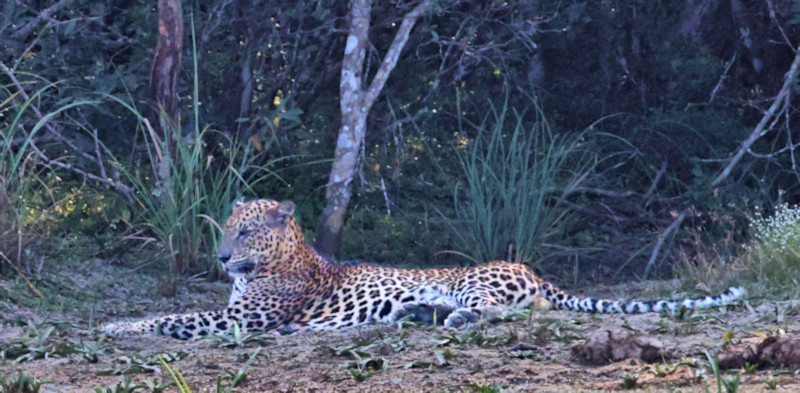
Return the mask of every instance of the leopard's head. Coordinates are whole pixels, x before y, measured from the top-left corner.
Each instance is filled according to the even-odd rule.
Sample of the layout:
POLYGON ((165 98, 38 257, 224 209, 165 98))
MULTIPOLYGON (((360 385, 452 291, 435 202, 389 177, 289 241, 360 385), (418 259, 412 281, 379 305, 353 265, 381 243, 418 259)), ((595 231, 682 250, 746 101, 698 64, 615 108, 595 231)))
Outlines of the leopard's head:
POLYGON ((232 277, 247 275, 261 264, 268 264, 281 261, 295 250, 298 243, 303 241, 302 232, 293 217, 295 206, 291 201, 278 202, 266 199, 261 199, 248 202, 238 201, 234 203, 232 213, 224 225, 222 239, 218 249, 217 256, 232 277))

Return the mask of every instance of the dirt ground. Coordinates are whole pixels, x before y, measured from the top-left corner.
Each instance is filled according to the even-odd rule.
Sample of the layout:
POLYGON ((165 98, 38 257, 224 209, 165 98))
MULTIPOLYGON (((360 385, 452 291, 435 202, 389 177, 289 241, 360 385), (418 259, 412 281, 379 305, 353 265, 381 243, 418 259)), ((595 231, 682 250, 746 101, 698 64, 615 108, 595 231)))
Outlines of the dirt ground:
MULTIPOLYGON (((139 386, 173 381, 156 356, 160 355, 185 378, 192 392, 215 391, 218 377, 225 392, 233 375, 243 368, 245 376, 232 391, 242 392, 397 392, 460 391, 473 392, 530 391, 556 392, 629 390, 634 391, 718 391, 717 378, 706 354, 757 347, 770 333, 792 338, 800 337, 799 305, 771 302, 676 315, 601 316, 561 311, 535 311, 512 320, 482 326, 469 331, 451 331, 427 325, 369 326, 358 330, 215 340, 208 339, 184 342, 164 337, 137 337, 100 342, 96 327, 104 322, 168 312, 208 309, 225 304, 227 284, 190 282, 180 287, 177 298, 161 298, 154 290, 138 292, 116 281, 104 281, 102 268, 83 272, 95 276, 90 283, 75 283, 93 292, 91 307, 65 306, 61 310, 18 304, 10 294, 7 301, 0 301, 0 345, 6 352, 0 366, 0 378, 13 379, 19 370, 50 383, 42 386, 41 392, 94 392, 96 387, 105 392, 129 378, 139 386), (50 335, 41 340, 48 326, 55 326, 50 335), (83 354, 74 352, 83 345, 83 354), (36 344, 36 336, 45 344, 36 344)), ((776 390, 791 392, 800 391, 799 364, 778 364, 762 359, 757 370, 749 365, 719 373, 720 388, 724 393, 738 377, 740 392, 776 390)), ((595 290, 589 294, 610 296, 639 293, 635 285, 595 290)), ((22 285, 0 282, 0 291, 17 296, 22 285)), ((142 280, 145 289, 149 278, 132 273, 130 280, 142 280)), ((139 392, 159 391, 142 387, 139 392)), ((174 385, 165 391, 179 391, 174 385)))

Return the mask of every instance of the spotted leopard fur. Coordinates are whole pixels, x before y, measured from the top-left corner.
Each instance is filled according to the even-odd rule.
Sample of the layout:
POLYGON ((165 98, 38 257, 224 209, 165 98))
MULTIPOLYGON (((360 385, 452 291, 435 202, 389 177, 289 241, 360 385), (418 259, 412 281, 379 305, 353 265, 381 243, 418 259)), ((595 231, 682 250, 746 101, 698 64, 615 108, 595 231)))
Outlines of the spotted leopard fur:
POLYGON ((741 288, 731 288, 719 295, 678 301, 657 300, 647 301, 602 300, 590 297, 582 298, 570 295, 538 277, 526 265, 497 261, 474 267, 415 270, 370 266, 342 266, 330 263, 305 244, 302 230, 293 218, 294 206, 291 202, 278 202, 270 200, 257 200, 245 203, 238 201, 225 225, 218 256, 237 284, 227 307, 218 311, 171 315, 143 321, 111 323, 105 326, 103 331, 112 336, 154 333, 185 339, 211 334, 229 333, 234 323, 247 330, 282 331, 340 329, 373 322, 390 323, 416 307, 440 307, 449 311, 444 323, 446 327, 464 328, 481 318, 488 319, 498 317, 510 309, 529 307, 538 296, 547 299, 555 308, 594 313, 633 313, 656 312, 684 307, 691 309, 722 305, 740 298, 744 293, 741 288))

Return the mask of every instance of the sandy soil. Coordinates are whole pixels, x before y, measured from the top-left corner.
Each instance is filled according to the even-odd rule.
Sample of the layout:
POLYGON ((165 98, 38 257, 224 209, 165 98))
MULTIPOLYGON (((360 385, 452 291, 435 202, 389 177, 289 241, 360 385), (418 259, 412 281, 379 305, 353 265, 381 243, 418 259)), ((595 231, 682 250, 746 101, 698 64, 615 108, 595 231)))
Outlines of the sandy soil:
MULTIPOLYGON (((183 375, 193 392, 214 391, 219 375, 225 388, 230 385, 230 376, 243 367, 251 354, 260 351, 245 370, 246 378, 233 390, 243 392, 276 391, 284 392, 395 391, 550 391, 554 392, 623 390, 624 374, 636 379, 632 391, 717 391, 717 382, 705 353, 763 341, 762 334, 779 333, 792 337, 800 336, 800 324, 793 304, 766 303, 759 306, 709 310, 681 317, 652 314, 629 316, 599 316, 560 311, 534 312, 526 319, 490 324, 468 331, 450 331, 430 326, 370 326, 357 330, 264 337, 246 342, 244 346, 230 348, 208 339, 184 342, 164 337, 140 337, 102 342, 103 350, 93 364, 80 354, 61 354, 54 350, 50 358, 25 361, 8 359, 0 365, 0 377, 12 377, 19 370, 51 383, 43 386, 42 392, 81 392, 113 386, 129 377, 140 386, 147 380, 172 381, 156 358, 160 353, 183 375), (621 343, 601 339, 610 335, 630 336, 658 347, 654 364, 641 360, 634 351, 619 350, 622 360, 585 359, 587 352, 600 353, 621 343), (587 348, 587 344, 609 348, 587 348)), ((40 329, 58 322, 48 341, 54 349, 61 343, 96 342, 98 332, 68 313, 43 315, 35 310, 7 306, 0 338, 2 346, 23 341, 31 326, 20 326, 22 320, 39 320, 40 329)), ((741 391, 767 391, 769 379, 777 380, 777 391, 800 391, 800 376, 796 375, 797 365, 766 365, 750 374, 743 369, 723 372, 722 378, 731 380, 739 373, 741 391)), ((200 309, 224 296, 225 284, 197 284, 181 297, 188 300, 184 305, 174 299, 149 303, 144 309, 200 309)), ((136 315, 144 311, 129 304, 128 313, 136 315)), ((120 317, 109 315, 99 319, 116 319, 120 317)), ((166 391, 178 391, 174 386, 166 391)))

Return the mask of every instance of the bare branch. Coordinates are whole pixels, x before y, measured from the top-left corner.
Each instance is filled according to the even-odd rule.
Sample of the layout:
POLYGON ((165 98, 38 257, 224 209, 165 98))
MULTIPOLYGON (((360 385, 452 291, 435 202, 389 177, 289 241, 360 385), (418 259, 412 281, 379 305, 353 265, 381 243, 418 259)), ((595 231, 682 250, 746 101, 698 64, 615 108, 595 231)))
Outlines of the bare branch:
POLYGON ((32 33, 35 28, 43 22, 49 20, 53 14, 70 5, 75 0, 61 0, 51 6, 40 12, 37 17, 32 20, 11 35, 15 38, 24 39, 32 33))
POLYGON ((742 142, 740 147, 723 170, 714 180, 711 185, 716 186, 728 177, 733 169, 743 157, 745 153, 749 152, 751 145, 769 130, 764 128, 786 103, 792 88, 797 81, 798 73, 800 70, 800 51, 795 51, 796 55, 790 68, 785 77, 784 83, 778 94, 773 101, 770 107, 751 134, 742 142))
POLYGON ((654 248, 649 259, 644 271, 642 279, 646 279, 650 271, 654 265, 655 261, 664 242, 669 235, 671 233, 676 230, 687 216, 688 210, 683 210, 675 219, 658 237, 654 248))
POLYGON ((660 168, 657 172, 656 176, 651 185, 651 186, 643 197, 644 200, 648 199, 653 193, 656 190, 657 186, 667 169, 668 163, 666 160, 663 160, 660 168))
POLYGON ((368 110, 370 109, 386 82, 390 73, 395 67, 402 51, 418 18, 427 10, 430 5, 430 0, 424 0, 414 8, 414 9, 404 16, 400 27, 395 35, 394 39, 363 98, 362 105, 368 110))
MULTIPOLYGON (((130 200, 133 191, 127 186, 110 178, 97 176, 86 172, 81 169, 75 167, 70 164, 49 158, 43 151, 36 146, 35 142, 24 129, 20 126, 26 136, 30 139, 29 144, 30 148, 44 161, 46 165, 59 167, 73 172, 81 176, 115 188, 122 192, 130 200)), ((0 62, 0 70, 6 73, 22 97, 28 100, 30 98, 10 69, 2 62, 0 62)), ((56 135, 60 135, 50 123, 48 119, 43 125, 56 135)), ((44 116, 35 106, 31 106, 35 114, 40 121, 44 120, 44 116)), ((93 160, 95 158, 90 156, 93 160)))
POLYGON ((731 58, 726 65, 725 69, 720 77, 718 82, 712 90, 710 96, 709 103, 713 102, 715 98, 717 93, 722 89, 724 81, 727 79, 728 75, 727 75, 731 67, 734 63, 737 55, 735 51, 731 58))
POLYGON ((794 45, 789 38, 784 30, 782 26, 778 21, 771 1, 769 0, 765 0, 768 7, 771 20, 775 23, 775 25, 780 32, 786 44, 796 53, 799 51, 794 49, 794 45))

